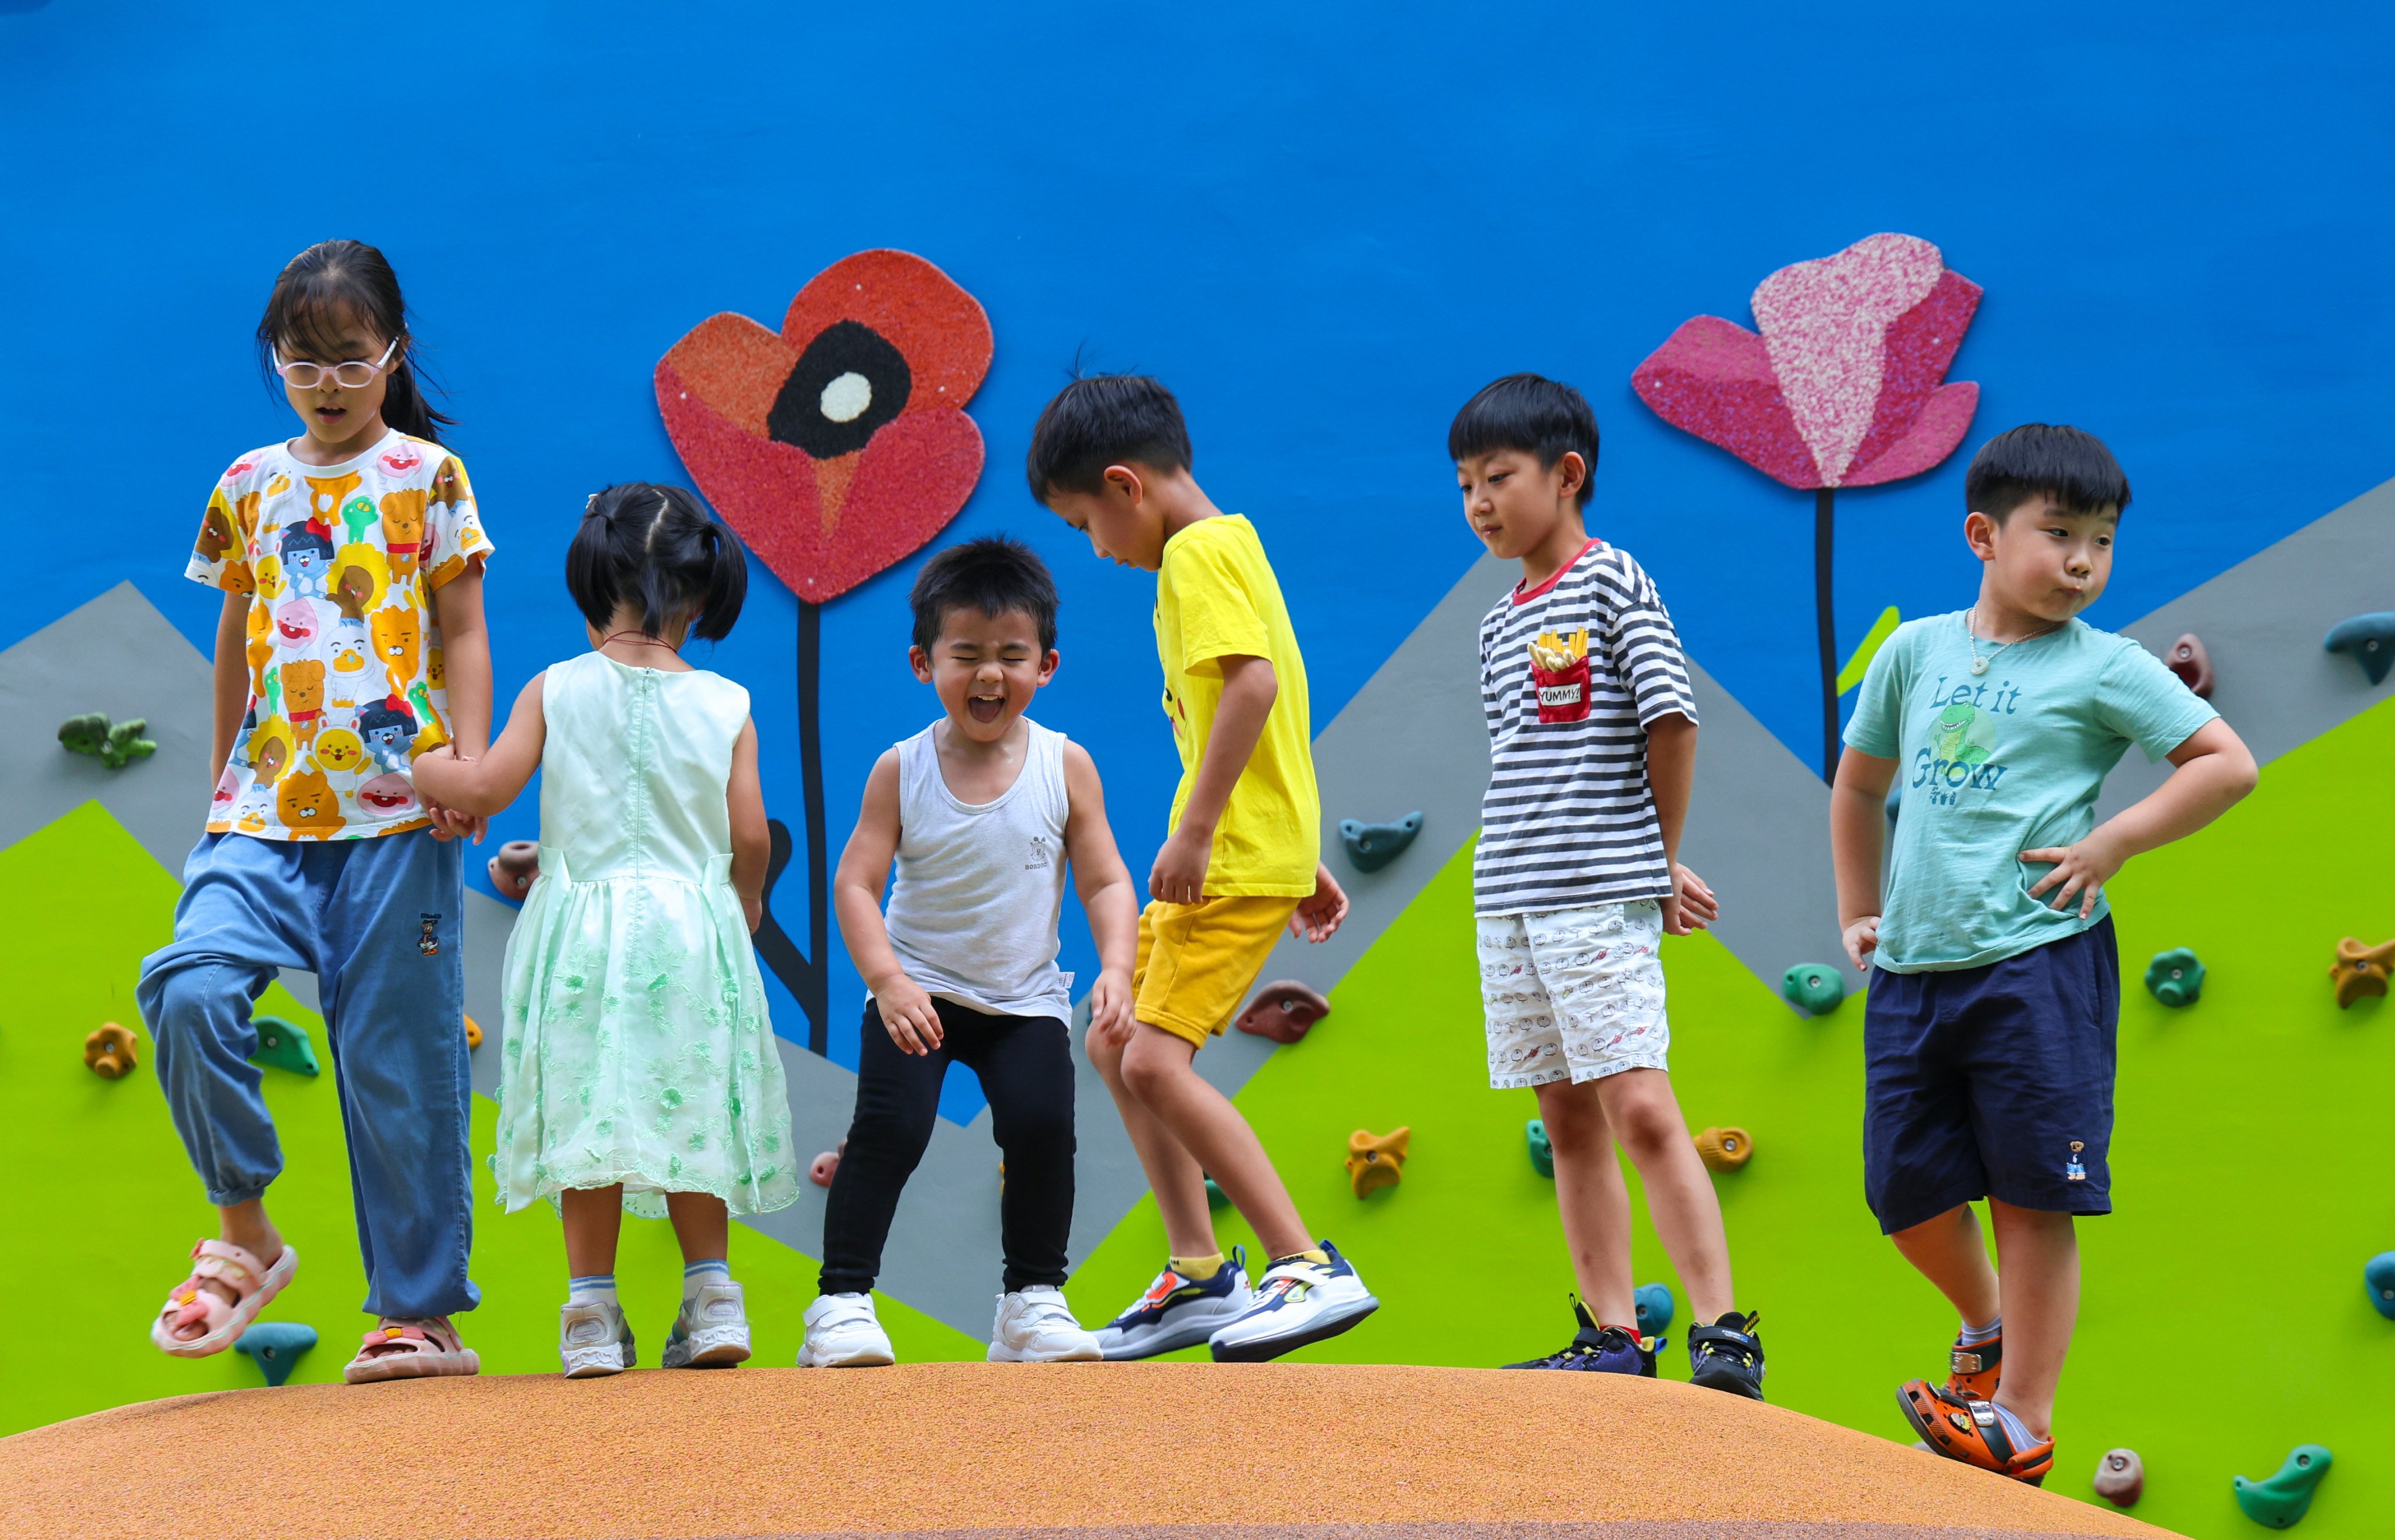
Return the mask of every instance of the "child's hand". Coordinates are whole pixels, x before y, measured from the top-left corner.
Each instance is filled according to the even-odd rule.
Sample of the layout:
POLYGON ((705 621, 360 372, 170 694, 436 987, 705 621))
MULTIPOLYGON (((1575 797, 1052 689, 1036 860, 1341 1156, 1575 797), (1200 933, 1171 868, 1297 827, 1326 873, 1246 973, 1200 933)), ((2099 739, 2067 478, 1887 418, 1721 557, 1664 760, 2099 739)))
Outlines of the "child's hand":
POLYGON ((1129 976, 1117 970, 1102 970, 1090 993, 1091 1021, 1089 1030, 1101 1040, 1118 1047, 1128 1046, 1135 1024, 1133 998, 1129 976))
POLYGON ((2080 917, 2089 917, 2106 882, 2119 871, 2124 861, 2097 832, 2067 848, 2044 848, 2023 851, 2019 859, 2024 862, 2053 863, 2053 870, 2038 880, 2028 892, 2034 899, 2059 886, 2048 907, 2058 911, 2067 910, 2075 893, 2080 896, 2080 917))
POLYGON ((765 912, 762 897, 751 898, 744 895, 741 902, 748 929, 752 935, 761 928, 765 912))
POLYGON ((1193 831, 1185 826, 1176 829, 1158 852, 1151 873, 1149 890, 1152 899, 1171 903, 1195 904, 1202 901, 1204 880, 1211 862, 1211 834, 1193 831))
POLYGON ((1714 893, 1703 880, 1687 867, 1675 863, 1673 869, 1674 892, 1662 901, 1663 933, 1672 936, 1685 936, 1708 928, 1719 914, 1718 901, 1714 893))
POLYGON ((936 1007, 928 994, 903 974, 870 987, 887 1033, 903 1053, 925 1057, 940 1046, 944 1036, 936 1007))
POLYGON ((1868 973, 1870 966, 1866 959, 1876 948, 1881 916, 1874 915, 1860 918, 1846 927, 1843 935, 1843 942, 1847 955, 1858 969, 1868 973))
POLYGON ((1349 913, 1350 902, 1325 864, 1317 863, 1316 892, 1300 903, 1290 921, 1290 932, 1313 943, 1324 942, 1336 932, 1349 913))

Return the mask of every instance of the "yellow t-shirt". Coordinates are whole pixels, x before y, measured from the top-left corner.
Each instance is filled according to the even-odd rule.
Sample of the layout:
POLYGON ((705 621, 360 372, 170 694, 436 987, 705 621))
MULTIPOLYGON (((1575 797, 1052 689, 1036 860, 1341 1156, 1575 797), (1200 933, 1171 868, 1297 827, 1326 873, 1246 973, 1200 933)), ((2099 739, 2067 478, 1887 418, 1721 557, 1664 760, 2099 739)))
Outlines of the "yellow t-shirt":
POLYGON ((1310 896, 1319 855, 1319 801, 1310 748, 1310 712, 1304 665, 1279 587, 1252 524, 1241 515, 1203 519, 1171 536, 1161 553, 1155 625, 1165 685, 1164 704, 1184 770, 1171 809, 1171 826, 1177 827, 1191 792, 1220 701, 1223 683, 1219 659, 1231 654, 1264 657, 1273 665, 1278 690, 1266 724, 1216 828, 1204 890, 1207 895, 1310 896))

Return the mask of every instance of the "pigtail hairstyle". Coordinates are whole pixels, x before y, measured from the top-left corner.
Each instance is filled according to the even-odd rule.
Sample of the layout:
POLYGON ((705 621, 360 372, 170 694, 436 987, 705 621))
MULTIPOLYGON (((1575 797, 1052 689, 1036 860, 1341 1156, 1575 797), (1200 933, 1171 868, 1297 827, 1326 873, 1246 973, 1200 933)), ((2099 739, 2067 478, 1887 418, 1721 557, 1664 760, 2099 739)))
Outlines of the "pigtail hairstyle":
POLYGON ((402 344, 386 370, 387 386, 382 414, 386 425, 408 435, 440 445, 440 428, 455 425, 455 419, 431 408, 425 395, 405 304, 393 270, 377 247, 352 240, 331 240, 313 244, 294 257, 278 276, 256 334, 260 370, 271 390, 281 388, 273 365, 278 350, 287 356, 294 344, 326 356, 345 317, 365 324, 387 340, 399 339, 402 344))
POLYGON ((639 610, 642 633, 660 638, 676 620, 688 619, 691 635, 711 641, 726 637, 735 623, 745 600, 748 561, 738 541, 711 518, 695 494, 683 488, 636 482, 609 487, 592 496, 566 553, 566 582, 578 608, 593 628, 606 633, 620 604, 639 610))

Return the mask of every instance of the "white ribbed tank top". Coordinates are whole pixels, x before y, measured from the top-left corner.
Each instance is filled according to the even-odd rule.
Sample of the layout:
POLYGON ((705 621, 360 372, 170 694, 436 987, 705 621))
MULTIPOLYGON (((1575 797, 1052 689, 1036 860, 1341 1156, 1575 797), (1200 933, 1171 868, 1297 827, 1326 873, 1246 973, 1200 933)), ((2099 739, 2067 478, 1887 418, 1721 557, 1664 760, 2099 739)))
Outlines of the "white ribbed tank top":
POLYGON ((933 726, 898 744, 902 832, 885 920, 889 941, 910 979, 929 994, 990 1014, 1070 1019, 1072 976, 1056 967, 1065 872, 1065 833, 1069 805, 1062 761, 1065 737, 1023 718, 1030 738, 1024 764, 1009 791, 979 806, 960 801, 947 787, 938 765, 933 726))

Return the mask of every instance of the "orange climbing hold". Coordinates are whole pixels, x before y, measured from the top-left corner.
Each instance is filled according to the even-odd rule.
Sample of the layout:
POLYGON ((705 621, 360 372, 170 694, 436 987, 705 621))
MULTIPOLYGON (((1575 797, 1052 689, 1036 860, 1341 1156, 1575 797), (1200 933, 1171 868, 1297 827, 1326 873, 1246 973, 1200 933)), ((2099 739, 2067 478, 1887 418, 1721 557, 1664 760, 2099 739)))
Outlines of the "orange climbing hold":
POLYGON ((2338 1007, 2346 1008, 2363 996, 2385 996, 2388 992, 2389 967, 2395 967, 2395 940, 2371 948, 2350 937, 2340 940, 2336 949, 2336 959, 2330 970, 2338 1007))
POLYGON ((1716 1172, 1735 1171, 1746 1165, 1752 1154, 1752 1140, 1744 1129, 1734 1127, 1725 1128, 1708 1127, 1694 1138, 1695 1146, 1707 1167, 1716 1172))
POLYGON ((109 1021, 86 1037, 84 1060, 87 1067, 104 1078, 117 1079, 137 1066, 136 1040, 129 1029, 109 1021))
POLYGON ((1395 1185, 1401 1180, 1410 1133, 1410 1126, 1401 1126, 1384 1136, 1376 1136, 1361 1128, 1351 1134, 1346 1166, 1355 1194, 1360 1199, 1378 1188, 1395 1185))

